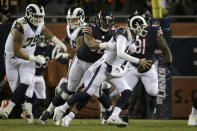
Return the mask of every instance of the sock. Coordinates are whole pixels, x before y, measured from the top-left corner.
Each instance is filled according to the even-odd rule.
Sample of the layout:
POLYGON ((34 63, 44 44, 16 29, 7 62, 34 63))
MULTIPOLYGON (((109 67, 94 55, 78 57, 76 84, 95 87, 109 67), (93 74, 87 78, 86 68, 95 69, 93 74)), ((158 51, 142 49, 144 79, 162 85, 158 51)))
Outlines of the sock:
POLYGON ((11 100, 7 106, 10 106, 8 107, 13 108, 16 104, 12 101, 11 100))
POLYGON ((10 101, 6 107, 5 108, 9 109, 7 110, 8 112, 6 113, 10 114, 10 113, 16 104, 12 101, 10 99, 10 101))
POLYGON ((156 96, 151 96, 149 95, 150 100, 149 98, 149 104, 150 112, 151 114, 155 114, 156 112, 155 113, 156 109, 155 111, 156 107, 156 96))
POLYGON ((119 116, 119 115, 121 111, 122 110, 118 107, 115 107, 113 112, 111 116, 119 116))
POLYGON ((118 108, 122 109, 128 104, 128 100, 129 98, 132 94, 130 90, 123 90, 125 91, 121 92, 121 95, 116 104, 116 107, 120 107, 118 108))
POLYGON ((106 110, 100 102, 100 108, 101 112, 105 112, 106 110))
POLYGON ((192 106, 192 110, 191 114, 197 115, 197 110, 193 107, 192 106))
POLYGON ((105 110, 110 111, 114 108, 112 106, 111 105, 108 109, 105 110))
POLYGON ((100 97, 98 99, 102 105, 103 105, 105 109, 108 109, 112 104, 112 102, 108 94, 107 96, 107 93, 103 92, 103 95, 100 97))
POLYGON ((47 109, 47 110, 50 114, 54 111, 55 107, 52 102, 51 102, 48 108, 47 109))
POLYGON ((74 112, 71 112, 68 114, 72 119, 75 118, 75 113, 74 112))
POLYGON ((61 105, 64 104, 65 101, 60 97, 62 96, 55 96, 52 101, 53 105, 56 106, 56 107, 61 105))
POLYGON ((41 106, 45 99, 36 99, 34 103, 33 101, 32 107, 33 105, 33 108, 37 108, 37 107, 41 106))
POLYGON ((193 102, 193 107, 197 109, 197 97, 194 97, 193 102))
POLYGON ((76 104, 76 109, 79 111, 83 109, 83 107, 85 107, 88 102, 90 98, 91 97, 87 97, 83 99, 76 104))
POLYGON ((86 100, 91 98, 91 97, 86 91, 82 91, 84 92, 78 93, 76 94, 71 97, 67 102, 68 105, 71 106, 78 102, 79 102, 84 99, 86 99, 86 100))
POLYGON ((63 110, 61 111, 65 113, 70 106, 69 106, 67 102, 64 104, 65 105, 60 106, 60 109, 63 110))
POLYGON ((26 96, 25 97, 25 102, 28 103, 33 103, 33 99, 26 96))
POLYGON ((23 83, 19 84, 19 85, 15 90, 13 93, 11 100, 16 104, 20 104, 25 102, 25 94, 28 87, 28 85, 26 84, 23 83))

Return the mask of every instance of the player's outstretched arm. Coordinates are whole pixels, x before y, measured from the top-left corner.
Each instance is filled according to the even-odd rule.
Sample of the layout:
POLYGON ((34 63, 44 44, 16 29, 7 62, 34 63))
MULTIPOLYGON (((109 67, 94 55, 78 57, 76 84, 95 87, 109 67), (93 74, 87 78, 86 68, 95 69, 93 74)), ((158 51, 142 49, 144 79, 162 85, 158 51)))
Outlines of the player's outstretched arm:
POLYGON ((125 53, 126 48, 127 48, 125 43, 127 43, 127 39, 122 35, 118 35, 117 38, 117 43, 116 41, 117 47, 117 56, 123 59, 133 63, 138 64, 139 63, 139 59, 135 57, 129 55, 125 53))
POLYGON ((160 29, 159 31, 158 29, 157 38, 157 42, 156 42, 158 47, 161 49, 165 57, 166 61, 172 63, 172 55, 170 50, 164 37, 163 38, 163 34, 160 29))
POLYGON ((96 40, 91 34, 85 33, 84 34, 84 40, 86 44, 90 49, 94 49, 95 50, 99 49, 99 46, 100 42, 96 42, 96 40))
POLYGON ((46 36, 47 39, 52 41, 52 42, 56 44, 56 46, 58 46, 64 49, 65 53, 67 50, 67 48, 65 44, 61 41, 53 34, 46 28, 48 27, 43 26, 42 30, 42 34, 46 36))

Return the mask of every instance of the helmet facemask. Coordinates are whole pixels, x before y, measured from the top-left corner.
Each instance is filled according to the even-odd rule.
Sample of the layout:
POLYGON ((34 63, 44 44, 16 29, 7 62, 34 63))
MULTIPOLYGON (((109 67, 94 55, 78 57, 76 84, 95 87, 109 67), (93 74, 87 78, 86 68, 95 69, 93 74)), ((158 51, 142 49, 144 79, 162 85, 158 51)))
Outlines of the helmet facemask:
POLYGON ((97 15, 96 20, 96 24, 98 28, 99 28, 104 32, 106 32, 110 30, 114 24, 114 21, 112 13, 109 11, 102 11, 97 15))
POLYGON ((80 8, 72 8, 68 10, 67 17, 66 16, 67 20, 67 24, 72 28, 70 29, 75 29, 79 27, 84 23, 85 17, 84 11, 80 8))
POLYGON ((139 16, 133 16, 133 18, 132 16, 130 20, 129 18, 128 27, 129 29, 133 31, 134 31, 134 33, 140 36, 145 37, 148 31, 147 32, 147 27, 148 27, 147 23, 143 17, 139 16))
POLYGON ((106 32, 111 29, 111 28, 113 25, 113 21, 112 17, 108 16, 105 17, 107 18, 100 19, 100 29, 105 32, 106 32))

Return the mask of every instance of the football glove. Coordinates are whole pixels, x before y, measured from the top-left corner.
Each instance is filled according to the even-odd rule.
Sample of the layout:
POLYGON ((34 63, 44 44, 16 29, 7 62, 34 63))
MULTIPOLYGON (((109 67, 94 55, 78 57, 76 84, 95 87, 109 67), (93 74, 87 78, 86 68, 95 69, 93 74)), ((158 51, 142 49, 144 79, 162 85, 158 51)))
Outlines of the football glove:
POLYGON ((102 42, 104 43, 100 43, 99 46, 100 49, 113 50, 115 50, 115 44, 114 44, 111 42, 102 42))
POLYGON ((29 58, 29 60, 37 63, 42 65, 43 64, 47 63, 46 62, 45 58, 41 55, 35 56, 34 55, 30 55, 29 58))

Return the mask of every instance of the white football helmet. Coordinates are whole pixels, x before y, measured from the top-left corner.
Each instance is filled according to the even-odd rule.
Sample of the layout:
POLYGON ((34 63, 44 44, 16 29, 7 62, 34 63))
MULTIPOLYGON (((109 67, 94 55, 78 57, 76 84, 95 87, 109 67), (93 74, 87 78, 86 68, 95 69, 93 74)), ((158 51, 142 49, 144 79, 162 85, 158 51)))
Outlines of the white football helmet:
POLYGON ((85 14, 83 10, 84 9, 78 8, 72 7, 74 8, 72 8, 68 10, 66 18, 67 18, 67 24, 70 24, 68 25, 72 28, 70 29, 75 29, 79 27, 84 23, 85 18, 85 14))
POLYGON ((35 4, 30 4, 26 7, 25 18, 29 20, 29 22, 31 22, 34 26, 38 26, 40 23, 44 21, 44 18, 45 14, 43 6, 39 6, 35 4))
POLYGON ((145 20, 142 16, 131 16, 130 18, 129 16, 128 23, 128 28, 133 31, 134 31, 134 33, 140 36, 145 37, 148 31, 146 29, 148 26, 147 22, 145 20))

